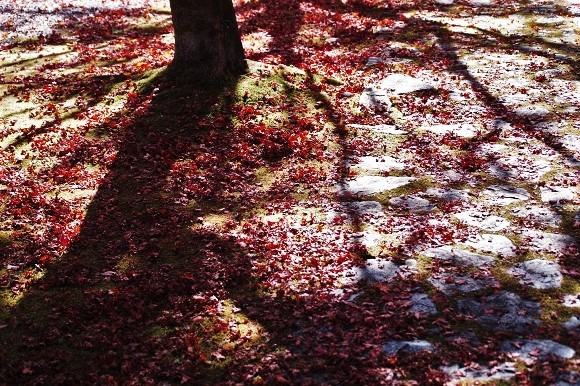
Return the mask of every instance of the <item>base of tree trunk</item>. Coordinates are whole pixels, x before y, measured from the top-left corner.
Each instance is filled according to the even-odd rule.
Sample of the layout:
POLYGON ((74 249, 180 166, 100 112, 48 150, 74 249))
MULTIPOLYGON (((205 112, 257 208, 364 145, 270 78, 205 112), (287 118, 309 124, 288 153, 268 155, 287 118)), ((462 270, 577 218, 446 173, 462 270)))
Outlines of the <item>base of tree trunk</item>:
POLYGON ((175 52, 173 61, 169 67, 169 73, 176 76, 184 74, 202 81, 211 82, 243 74, 247 68, 234 10, 231 0, 170 0, 173 21, 175 32, 175 52))

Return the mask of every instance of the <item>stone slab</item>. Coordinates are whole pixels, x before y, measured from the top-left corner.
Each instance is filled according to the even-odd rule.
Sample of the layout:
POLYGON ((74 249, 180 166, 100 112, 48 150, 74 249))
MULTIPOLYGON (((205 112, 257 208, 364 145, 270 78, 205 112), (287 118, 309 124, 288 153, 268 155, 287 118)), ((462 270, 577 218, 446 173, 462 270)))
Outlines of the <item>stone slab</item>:
POLYGON ((518 356, 521 358, 535 360, 542 359, 546 359, 551 356, 560 359, 572 359, 575 355, 575 350, 569 347, 553 341, 551 340, 538 340, 507 340, 501 343, 501 351, 508 354, 518 356))
POLYGON ((492 257, 470 252, 460 248, 447 245, 438 247, 431 248, 423 252, 424 255, 431 258, 435 258, 445 260, 450 260, 459 265, 480 267, 493 264, 495 261, 492 257))
POLYGON ((520 278, 520 283, 530 286, 537 289, 547 289, 560 288, 563 277, 558 264, 550 260, 538 259, 533 259, 516 265, 508 270, 508 273, 520 278))
POLYGON ((517 333, 528 333, 541 323, 538 318, 540 311, 540 303, 523 300, 519 295, 506 291, 500 291, 499 293, 478 299, 462 299, 458 301, 458 308, 459 312, 472 316, 480 324, 486 328, 493 331, 509 331, 517 333))

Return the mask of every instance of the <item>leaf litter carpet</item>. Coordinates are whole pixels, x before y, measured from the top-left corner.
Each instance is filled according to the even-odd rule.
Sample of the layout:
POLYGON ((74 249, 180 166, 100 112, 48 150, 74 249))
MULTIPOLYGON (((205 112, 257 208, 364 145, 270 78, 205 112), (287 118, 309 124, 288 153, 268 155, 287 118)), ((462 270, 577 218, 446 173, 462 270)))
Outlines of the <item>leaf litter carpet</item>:
POLYGON ((235 3, 251 71, 219 91, 195 90, 160 76, 171 58, 172 34, 168 5, 163 2, 23 2, 0 1, 1 36, 0 241, 2 291, 0 329, 2 337, 0 381, 10 384, 76 383, 357 384, 432 384, 487 383, 576 385, 580 382, 577 356, 580 320, 579 248, 580 204, 578 194, 580 151, 578 56, 580 5, 577 1, 312 1, 269 0, 235 3))

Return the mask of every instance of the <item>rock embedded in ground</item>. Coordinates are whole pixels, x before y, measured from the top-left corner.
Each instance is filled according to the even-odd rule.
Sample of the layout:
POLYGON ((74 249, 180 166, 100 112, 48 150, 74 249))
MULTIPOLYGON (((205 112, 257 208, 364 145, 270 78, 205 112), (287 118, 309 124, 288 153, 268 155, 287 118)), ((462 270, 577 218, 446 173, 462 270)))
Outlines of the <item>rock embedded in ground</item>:
POLYGON ((477 322, 486 328, 493 331, 509 331, 517 333, 528 333, 536 327, 540 322, 538 318, 540 311, 540 304, 535 302, 522 300, 519 295, 506 291, 501 291, 499 293, 478 299, 462 299, 457 302, 459 312, 474 317, 477 322))
POLYGON ((366 231, 353 234, 352 238, 354 242, 364 246, 364 247, 368 249, 372 249, 378 246, 382 239, 382 235, 375 231, 367 230, 366 231))
POLYGON ((528 229, 524 229, 521 233, 522 241, 522 245, 526 246, 532 250, 539 252, 562 253, 568 248, 576 244, 575 240, 572 236, 560 234, 551 233, 528 229))
POLYGON ((514 363, 510 362, 506 362, 492 367, 491 368, 483 365, 474 364, 460 368, 459 365, 447 366, 440 368, 449 375, 453 381, 468 381, 487 382, 497 380, 508 380, 516 376, 517 370, 514 363))
POLYGON ((480 267, 493 264, 495 261, 492 257, 470 252, 460 248, 447 245, 438 247, 431 248, 423 252, 424 255, 431 258, 435 258, 445 260, 450 260, 459 265, 480 267))
POLYGON ((352 214, 354 216, 358 216, 374 214, 382 213, 383 208, 379 202, 375 201, 359 201, 353 202, 344 203, 341 205, 344 212, 348 214, 352 214))
POLYGON ((392 105, 390 98, 385 90, 372 87, 368 87, 364 89, 359 98, 359 104, 365 107, 375 109, 380 108, 389 109, 392 105))
POLYGON ((478 129, 474 126, 470 124, 452 124, 446 125, 440 124, 442 125, 437 125, 424 127, 425 130, 438 134, 443 135, 448 134, 452 134, 464 138, 472 138, 477 135, 478 129))
POLYGON ((509 274, 519 277, 521 284, 525 284, 537 289, 547 289, 560 288, 563 277, 560 271, 560 266, 553 261, 540 259, 534 259, 516 265, 508 270, 509 274))
POLYGON ((338 186, 339 192, 355 195, 371 195, 380 193, 395 189, 409 184, 416 179, 412 177, 395 177, 373 176, 362 176, 353 180, 345 182, 345 183, 338 186))
POLYGON ((575 192, 572 188, 560 187, 540 187, 541 197, 541 201, 549 203, 557 203, 562 202, 571 201, 575 200, 576 196, 575 192))
POLYGON ((431 211, 436 207, 427 200, 423 198, 413 195, 407 196, 400 196, 392 198, 389 201, 393 206, 413 212, 424 212, 431 211))
POLYGON ((379 88, 382 90, 388 91, 393 94, 405 94, 423 91, 435 90, 435 88, 432 84, 408 75, 402 74, 391 74, 383 78, 379 83, 379 88))
POLYGON ((356 129, 361 129, 371 131, 380 134, 398 135, 402 135, 407 134, 407 131, 399 129, 393 125, 387 125, 383 124, 377 125, 371 125, 353 124, 349 124, 346 126, 356 129))
POLYGON ((571 307, 575 308, 580 307, 580 293, 578 294, 568 294, 564 296, 563 301, 563 305, 567 307, 571 307))
POLYGON ((500 231, 505 229, 510 226, 510 222, 506 219, 498 216, 487 214, 479 210, 475 209, 455 214, 454 216, 464 223, 471 226, 484 230, 494 232, 500 231))
POLYGON ((397 275, 400 269, 398 265, 388 260, 380 258, 367 259, 363 268, 357 268, 355 276, 357 280, 366 280, 372 282, 387 282, 393 280, 397 275))
POLYGON ((443 201, 468 201, 470 198, 469 191, 465 190, 460 190, 449 188, 428 188, 425 193, 428 195, 436 198, 443 201))
POLYGON ((563 323, 564 327, 568 330, 573 330, 579 327, 580 325, 580 319, 577 317, 575 316, 571 316, 567 321, 563 323))
POLYGON ((551 170, 551 164, 549 161, 541 159, 531 159, 527 156, 520 156, 504 157, 506 156, 500 158, 493 164, 489 168, 490 174, 493 176, 503 180, 511 180, 509 179, 531 182, 538 182, 542 176, 551 170))
POLYGON ((545 226, 554 227, 558 227, 561 223, 563 219, 562 216, 556 213, 549 208, 533 206, 534 207, 521 208, 517 208, 513 209, 511 213, 516 216, 523 219, 530 220, 545 226))
POLYGON ((489 198, 489 203, 500 206, 508 205, 519 201, 523 201, 527 200, 531 198, 531 196, 525 189, 521 188, 506 186, 494 185, 489 187, 483 191, 483 195, 488 196, 489 198))
POLYGON ((428 342, 423 340, 405 341, 398 340, 394 340, 382 345, 383 350, 389 355, 393 355, 399 353, 414 354, 427 351, 427 352, 431 352, 436 351, 432 344, 428 342))
POLYGON ((524 106, 515 109, 516 114, 526 118, 534 120, 538 119, 543 118, 550 114, 549 110, 542 106, 532 105, 524 106))
POLYGON ((457 275, 449 273, 444 273, 438 276, 431 276, 428 280, 434 287, 448 296, 460 293, 466 293, 475 292, 486 288, 490 288, 499 284, 493 278, 485 277, 481 277, 475 278, 468 275, 457 275))
POLYGON ((550 340, 545 340, 536 339, 532 340, 507 340, 501 343, 501 351, 508 354, 520 356, 520 358, 532 360, 541 360, 546 359, 551 356, 560 359, 570 359, 575 356, 575 352, 572 348, 550 340))
POLYGON ((402 170, 406 168, 406 164, 393 157, 387 156, 376 157, 372 156, 366 156, 364 157, 360 157, 357 162, 348 161, 348 166, 358 168, 375 171, 381 171, 402 170))
POLYGON ((482 251, 491 253, 495 254, 499 256, 507 256, 505 257, 515 256, 517 250, 511 240, 506 237, 501 235, 487 234, 481 234, 472 239, 465 242, 465 245, 470 246, 474 248, 482 251))
POLYGON ((435 305, 432 301, 427 294, 420 293, 416 293, 412 295, 411 300, 412 305, 410 309, 411 312, 415 312, 428 315, 434 315, 438 313, 437 309, 435 305))

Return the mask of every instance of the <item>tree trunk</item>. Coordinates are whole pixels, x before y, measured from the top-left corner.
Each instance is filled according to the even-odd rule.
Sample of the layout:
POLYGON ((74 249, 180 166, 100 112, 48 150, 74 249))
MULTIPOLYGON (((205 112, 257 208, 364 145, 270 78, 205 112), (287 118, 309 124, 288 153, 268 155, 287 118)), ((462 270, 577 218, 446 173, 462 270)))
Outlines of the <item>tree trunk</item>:
POLYGON ((193 75, 201 80, 215 80, 242 73, 247 69, 232 0, 170 0, 175 38, 175 50, 173 62, 170 67, 174 70, 182 71, 193 75))

